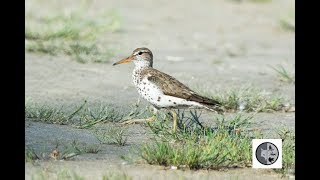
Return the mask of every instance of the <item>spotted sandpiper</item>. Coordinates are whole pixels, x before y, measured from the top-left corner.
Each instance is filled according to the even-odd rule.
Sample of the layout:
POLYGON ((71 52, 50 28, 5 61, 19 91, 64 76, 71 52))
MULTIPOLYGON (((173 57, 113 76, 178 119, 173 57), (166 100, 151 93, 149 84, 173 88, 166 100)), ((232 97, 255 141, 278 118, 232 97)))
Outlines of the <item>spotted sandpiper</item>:
MULTIPOLYGON (((173 119, 173 128, 175 132, 177 124, 177 114, 171 109, 178 108, 204 108, 208 110, 219 112, 221 109, 220 103, 215 100, 202 96, 193 91, 185 85, 180 82, 171 76, 153 68, 153 54, 148 48, 142 47, 134 50, 132 54, 128 57, 121 60, 112 65, 117 65, 123 63, 131 62, 132 61, 135 65, 132 76, 133 83, 137 89, 139 94, 145 99, 153 105, 156 110, 163 108, 168 109, 172 113, 173 119)), ((146 121, 150 121, 154 120, 153 115, 151 118, 145 119, 130 120, 125 122, 127 124, 146 121)))

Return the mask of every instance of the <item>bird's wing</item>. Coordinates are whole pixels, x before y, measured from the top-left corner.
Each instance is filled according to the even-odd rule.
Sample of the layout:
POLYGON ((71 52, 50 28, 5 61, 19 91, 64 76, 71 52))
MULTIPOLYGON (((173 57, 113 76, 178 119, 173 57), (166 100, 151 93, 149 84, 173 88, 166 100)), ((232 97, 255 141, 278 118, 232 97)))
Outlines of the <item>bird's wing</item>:
POLYGON ((165 95, 167 95, 179 98, 185 99, 189 101, 193 101, 208 105, 219 105, 220 103, 212 99, 207 98, 199 95, 193 91, 188 87, 177 80, 171 76, 155 69, 151 68, 146 68, 148 69, 144 69, 141 73, 143 77, 147 77, 148 80, 158 86, 162 91, 165 95))

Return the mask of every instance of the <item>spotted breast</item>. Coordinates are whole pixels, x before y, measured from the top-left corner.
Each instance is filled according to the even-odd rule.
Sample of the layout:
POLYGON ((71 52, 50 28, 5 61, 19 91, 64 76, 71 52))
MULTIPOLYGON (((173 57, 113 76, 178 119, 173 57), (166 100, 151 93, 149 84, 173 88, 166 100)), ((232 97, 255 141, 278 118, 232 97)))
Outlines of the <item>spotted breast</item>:
MULTIPOLYGON (((170 87, 175 89, 172 93, 176 92, 176 93, 178 97, 173 96, 168 94, 165 94, 164 90, 164 86, 166 86, 166 83, 156 82, 154 78, 154 73, 158 71, 152 68, 144 68, 142 69, 136 69, 133 74, 133 80, 134 84, 137 88, 139 94, 145 99, 149 102, 156 107, 161 108, 165 108, 188 107, 203 107, 200 103, 192 101, 188 101, 187 99, 180 98, 178 94, 179 94, 179 89, 182 87, 170 87)), ((168 77, 172 78, 171 76, 167 75, 164 76, 168 78, 168 77)), ((166 80, 164 77, 163 82, 166 80)), ((190 89, 190 93, 194 93, 191 91, 190 89)), ((188 87, 183 87, 184 89, 188 87)), ((156 77, 160 77, 162 76, 158 76, 156 77)), ((164 74, 163 72, 162 75, 164 74)))

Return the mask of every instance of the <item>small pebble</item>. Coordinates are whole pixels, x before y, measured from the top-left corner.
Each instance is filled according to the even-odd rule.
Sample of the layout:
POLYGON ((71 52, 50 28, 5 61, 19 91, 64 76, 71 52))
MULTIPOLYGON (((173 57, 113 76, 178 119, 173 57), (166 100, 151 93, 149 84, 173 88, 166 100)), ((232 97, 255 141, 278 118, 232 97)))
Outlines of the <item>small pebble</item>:
POLYGON ((239 110, 242 111, 246 108, 247 102, 243 101, 238 103, 239 105, 239 110))
POLYGON ((171 168, 169 169, 176 170, 177 168, 177 166, 171 166, 171 168))

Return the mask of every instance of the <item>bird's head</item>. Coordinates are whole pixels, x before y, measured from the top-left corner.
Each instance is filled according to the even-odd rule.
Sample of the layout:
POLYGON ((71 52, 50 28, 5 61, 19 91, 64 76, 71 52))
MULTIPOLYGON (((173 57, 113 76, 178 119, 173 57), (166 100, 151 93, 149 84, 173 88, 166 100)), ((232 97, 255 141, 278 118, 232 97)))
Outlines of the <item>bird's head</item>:
POLYGON ((153 63, 153 55, 151 51, 147 48, 143 47, 142 48, 138 48, 134 50, 132 54, 128 57, 121 60, 113 64, 113 66, 116 65, 124 63, 125 63, 133 61, 136 66, 147 67, 152 67, 153 63))

